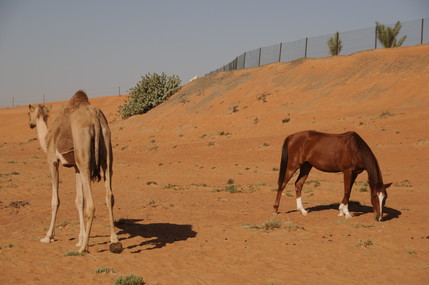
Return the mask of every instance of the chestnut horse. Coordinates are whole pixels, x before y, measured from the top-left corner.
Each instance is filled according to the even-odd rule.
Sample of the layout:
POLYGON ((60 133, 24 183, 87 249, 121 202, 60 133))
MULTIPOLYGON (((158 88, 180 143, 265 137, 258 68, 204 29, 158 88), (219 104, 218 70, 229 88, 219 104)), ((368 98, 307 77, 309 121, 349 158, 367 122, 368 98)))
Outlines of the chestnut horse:
POLYGON ((355 132, 348 132, 341 134, 330 134, 313 131, 303 131, 288 136, 285 140, 283 146, 281 162, 279 171, 278 190, 274 206, 275 214, 278 210, 282 192, 294 173, 299 169, 301 170, 295 183, 297 208, 304 216, 308 212, 302 207, 301 193, 303 185, 313 167, 324 172, 344 172, 344 196, 339 208, 339 216, 345 215, 346 218, 351 218, 348 208, 348 204, 353 183, 358 175, 365 170, 367 171, 369 183, 371 190, 371 200, 373 207, 376 221, 381 221, 385 203, 388 195, 386 189, 393 183, 383 184, 381 172, 376 158, 370 148, 360 136, 355 132))

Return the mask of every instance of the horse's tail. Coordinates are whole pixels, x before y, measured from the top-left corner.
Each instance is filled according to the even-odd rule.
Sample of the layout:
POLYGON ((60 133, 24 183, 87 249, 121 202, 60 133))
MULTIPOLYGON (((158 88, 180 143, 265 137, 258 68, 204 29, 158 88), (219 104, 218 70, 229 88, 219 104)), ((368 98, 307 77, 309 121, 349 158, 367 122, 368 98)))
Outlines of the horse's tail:
POLYGON ((91 147, 91 180, 94 181, 99 181, 101 180, 100 169, 100 147, 99 149, 100 143, 100 129, 101 127, 99 123, 94 125, 94 129, 93 144, 91 147))
POLYGON ((288 145, 290 140, 290 136, 289 136, 285 139, 282 150, 282 154, 280 166, 278 183, 279 189, 283 187, 283 185, 286 173, 288 161, 288 145))

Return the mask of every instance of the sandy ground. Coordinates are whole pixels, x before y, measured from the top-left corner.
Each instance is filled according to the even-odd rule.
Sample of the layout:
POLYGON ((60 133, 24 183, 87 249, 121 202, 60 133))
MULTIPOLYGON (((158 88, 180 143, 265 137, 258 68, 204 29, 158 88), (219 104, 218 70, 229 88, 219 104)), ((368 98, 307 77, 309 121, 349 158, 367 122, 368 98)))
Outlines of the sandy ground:
MULTIPOLYGON (((96 215, 90 241, 90 253, 84 256, 64 256, 68 251, 77 250, 78 218, 75 202, 74 172, 63 167, 60 171, 60 192, 61 204, 58 216, 56 241, 50 244, 39 243, 49 226, 51 191, 49 172, 34 131, 28 128, 27 106, 0 109, 0 284, 113 284, 117 276, 140 275, 149 284, 429 284, 429 193, 427 186, 429 161, 429 45, 362 52, 354 55, 271 64, 263 67, 206 76, 186 85, 168 101, 146 114, 125 120, 118 118, 117 107, 124 102, 125 96, 95 98, 90 101, 105 112, 112 128, 114 151, 115 220, 119 221, 117 231, 125 249, 120 255, 108 252, 109 231, 103 184, 95 184, 96 215), (303 192, 303 205, 311 212, 306 217, 295 211, 294 178, 289 183, 282 198, 279 215, 272 216, 282 143, 288 134, 307 129, 338 133, 354 129, 367 141, 378 159, 385 183, 392 182, 382 222, 374 222, 366 173, 360 175, 352 191, 351 219, 337 216, 343 189, 343 175, 312 171, 303 192), (254 228, 272 220, 281 221, 281 229, 267 230, 254 228), (114 268, 114 273, 96 274, 96 270, 105 267, 114 268), (234 188, 238 193, 225 192, 234 188)), ((52 117, 63 102, 53 102, 52 117)))

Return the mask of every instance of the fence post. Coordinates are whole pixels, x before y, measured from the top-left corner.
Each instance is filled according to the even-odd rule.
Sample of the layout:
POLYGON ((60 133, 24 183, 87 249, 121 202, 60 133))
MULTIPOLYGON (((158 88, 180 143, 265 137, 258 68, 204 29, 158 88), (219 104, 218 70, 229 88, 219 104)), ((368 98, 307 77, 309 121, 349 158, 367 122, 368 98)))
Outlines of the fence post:
POLYGON ((308 41, 308 37, 306 37, 305 42, 305 58, 307 58, 307 49, 308 41))
POLYGON ((423 36, 424 22, 424 18, 422 18, 421 27, 421 44, 423 44, 423 36))
POLYGON ((258 59, 259 63, 258 61, 258 66, 261 66, 261 56, 262 48, 260 48, 259 51, 259 61, 258 59))
POLYGON ((246 67, 245 63, 246 65, 246 56, 247 52, 244 53, 243 65, 243 69, 247 68, 246 67))
POLYGON ((282 43, 280 43, 279 56, 278 62, 281 62, 282 46, 282 43))
POLYGON ((378 28, 376 24, 375 31, 375 49, 377 49, 377 38, 378 28))

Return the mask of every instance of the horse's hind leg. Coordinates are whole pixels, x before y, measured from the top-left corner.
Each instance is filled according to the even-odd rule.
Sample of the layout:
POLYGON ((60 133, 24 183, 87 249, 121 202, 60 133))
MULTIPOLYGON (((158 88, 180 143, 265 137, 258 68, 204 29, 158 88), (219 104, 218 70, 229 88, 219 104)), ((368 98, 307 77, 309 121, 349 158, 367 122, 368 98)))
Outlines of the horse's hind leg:
POLYGON ((346 216, 346 218, 350 218, 352 217, 350 213, 349 214, 348 205, 352 186, 358 174, 352 171, 344 171, 344 196, 342 202, 339 207, 339 212, 338 216, 346 216))
POLYGON ((274 206, 274 213, 272 214, 278 214, 278 210, 281 197, 283 191, 285 187, 293 175, 296 171, 298 167, 290 168, 288 167, 286 171, 285 177, 283 181, 281 183, 279 180, 279 187, 277 193, 276 199, 273 208, 274 206))
POLYGON ((311 170, 312 166, 308 163, 306 161, 300 168, 300 172, 298 177, 295 183, 297 209, 300 210, 303 215, 307 215, 308 212, 303 208, 301 196, 302 188, 311 170))

